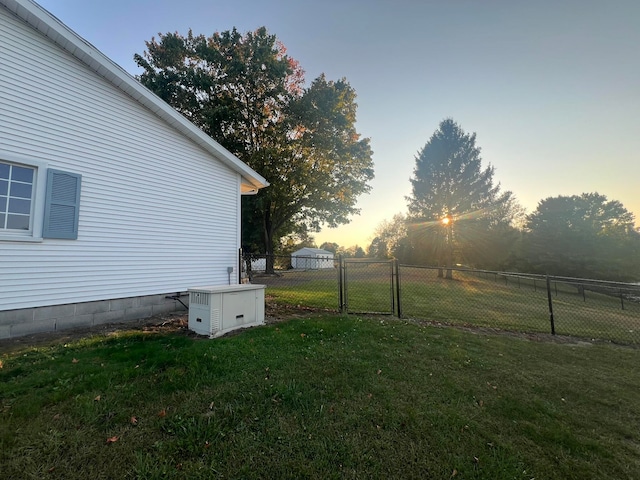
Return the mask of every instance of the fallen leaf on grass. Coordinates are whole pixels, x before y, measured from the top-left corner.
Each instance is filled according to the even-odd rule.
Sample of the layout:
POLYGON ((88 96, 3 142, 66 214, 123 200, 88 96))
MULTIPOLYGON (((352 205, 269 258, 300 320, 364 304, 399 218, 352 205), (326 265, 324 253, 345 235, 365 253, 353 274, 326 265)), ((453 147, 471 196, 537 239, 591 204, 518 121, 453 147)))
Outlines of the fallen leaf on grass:
POLYGON ((377 372, 377 373, 379 376, 382 372, 383 371, 379 369, 377 372))
POLYGON ((166 409, 162 409, 158 414, 158 416, 162 418, 165 417, 166 417, 167 414, 166 409))
POLYGON ((3 362, 4 361, 0 360, 0 369, 4 368, 3 367, 3 362))
POLYGON ((115 436, 107 438, 106 442, 107 444, 111 444, 116 442, 120 439, 118 438, 120 437, 115 436))
POLYGON ((130 423, 135 426, 138 424, 138 419, 134 416, 133 415, 130 419, 130 423))
POLYGON ((458 474, 458 473, 457 469, 453 469, 453 471, 450 477, 451 478, 452 478, 458 474))
POLYGON ((94 401, 98 401, 98 403, 101 399, 101 395, 97 395, 94 399, 94 401))
POLYGON ((73 358, 72 361, 73 364, 79 363, 79 359, 78 361, 76 358, 73 358))

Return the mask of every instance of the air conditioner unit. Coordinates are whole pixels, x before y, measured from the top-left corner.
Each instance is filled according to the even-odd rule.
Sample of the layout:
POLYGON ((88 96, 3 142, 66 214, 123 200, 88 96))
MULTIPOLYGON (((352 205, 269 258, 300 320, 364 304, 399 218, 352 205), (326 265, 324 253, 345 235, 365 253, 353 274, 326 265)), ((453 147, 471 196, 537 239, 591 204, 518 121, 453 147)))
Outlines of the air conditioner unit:
POLYGON ((265 310, 265 285, 244 284, 232 285, 197 287, 189 288, 189 316, 188 325, 190 330, 202 335, 206 335, 211 338, 220 336, 236 329, 264 324, 265 310))

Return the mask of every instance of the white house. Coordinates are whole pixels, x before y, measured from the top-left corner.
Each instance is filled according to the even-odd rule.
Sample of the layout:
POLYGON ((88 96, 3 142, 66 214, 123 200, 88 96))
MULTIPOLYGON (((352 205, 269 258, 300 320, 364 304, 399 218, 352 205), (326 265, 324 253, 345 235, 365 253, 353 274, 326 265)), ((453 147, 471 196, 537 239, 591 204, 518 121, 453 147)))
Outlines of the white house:
POLYGON ((334 268, 334 254, 326 250, 322 249, 304 247, 291 254, 291 264, 293 269, 323 269, 334 268))
POLYGON ((165 298, 197 285, 224 285, 238 282, 238 254, 240 246, 240 198, 268 185, 267 181, 204 133, 44 9, 29 0, 0 0, 0 338, 147 316, 181 307, 175 300, 165 298))

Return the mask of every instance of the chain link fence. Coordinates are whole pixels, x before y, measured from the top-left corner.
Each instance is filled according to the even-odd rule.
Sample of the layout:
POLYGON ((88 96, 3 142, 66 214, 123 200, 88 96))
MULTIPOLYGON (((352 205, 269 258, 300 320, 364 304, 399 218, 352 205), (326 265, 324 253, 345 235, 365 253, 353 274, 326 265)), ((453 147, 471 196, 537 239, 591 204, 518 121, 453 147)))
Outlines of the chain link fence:
POLYGON ((640 285, 563 277, 501 272, 460 269, 452 269, 452 279, 440 276, 442 269, 402 265, 400 271, 402 316, 461 324, 469 324, 525 332, 540 332, 630 343, 640 343, 640 285))
POLYGON ((290 256, 272 256, 244 255, 241 260, 242 276, 253 283, 266 285, 266 303, 277 303, 292 306, 326 310, 336 312, 340 312, 339 297, 340 286, 339 281, 339 258, 296 257, 293 263, 290 256))
POLYGON ((370 313, 396 315, 403 318, 462 325, 480 326, 529 333, 548 333, 640 345, 640 284, 623 283, 564 277, 455 268, 450 269, 399 264, 395 261, 378 261, 370 259, 334 259, 329 263, 313 263, 311 256, 306 263, 296 263, 307 268, 292 268, 290 257, 253 257, 243 258, 244 273, 253 282, 267 285, 267 301, 345 313, 370 313))

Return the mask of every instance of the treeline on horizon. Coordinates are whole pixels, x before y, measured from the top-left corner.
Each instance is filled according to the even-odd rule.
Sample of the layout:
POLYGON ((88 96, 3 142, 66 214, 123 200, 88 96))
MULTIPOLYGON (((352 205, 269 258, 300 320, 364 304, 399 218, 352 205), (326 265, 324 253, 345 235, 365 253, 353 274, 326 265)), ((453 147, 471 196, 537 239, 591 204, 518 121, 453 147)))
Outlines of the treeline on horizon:
MULTIPOLYGON (((242 199, 242 249, 251 254, 285 254, 301 246, 313 246, 313 233, 324 227, 337 227, 359 213, 357 198, 370 192, 374 171, 370 141, 356 130, 357 94, 345 78, 330 80, 322 73, 307 86, 300 63, 287 55, 285 46, 264 27, 243 34, 234 29, 207 35, 165 33, 146 42, 147 51, 133 57, 143 72, 137 79, 270 182, 270 186, 242 199)), ((628 281, 640 281, 640 232, 634 228, 634 217, 621 203, 596 193, 543 198, 534 212, 526 215, 512 191, 503 191, 493 180, 494 170, 491 165, 483 168, 475 134, 468 134, 452 119, 444 119, 416 158, 406 213, 380 223, 369 246, 344 248, 327 242, 320 247, 356 257, 396 258, 403 263, 438 266, 464 265, 469 267, 628 281)), ((274 262, 267 260, 267 271, 273 271, 274 262)))
POLYGON ((408 214, 397 214, 392 219, 381 222, 366 250, 360 247, 343 248, 334 243, 326 242, 319 247, 346 256, 382 259, 395 258, 405 264, 436 266, 462 266, 481 269, 522 272, 619 281, 640 281, 640 231, 635 228, 635 217, 621 203, 598 193, 543 198, 532 213, 526 214, 511 191, 501 192, 500 186, 493 183, 494 169, 490 166, 483 169, 475 134, 468 134, 451 119, 445 119, 418 155, 412 179, 412 194, 407 198, 408 214))

